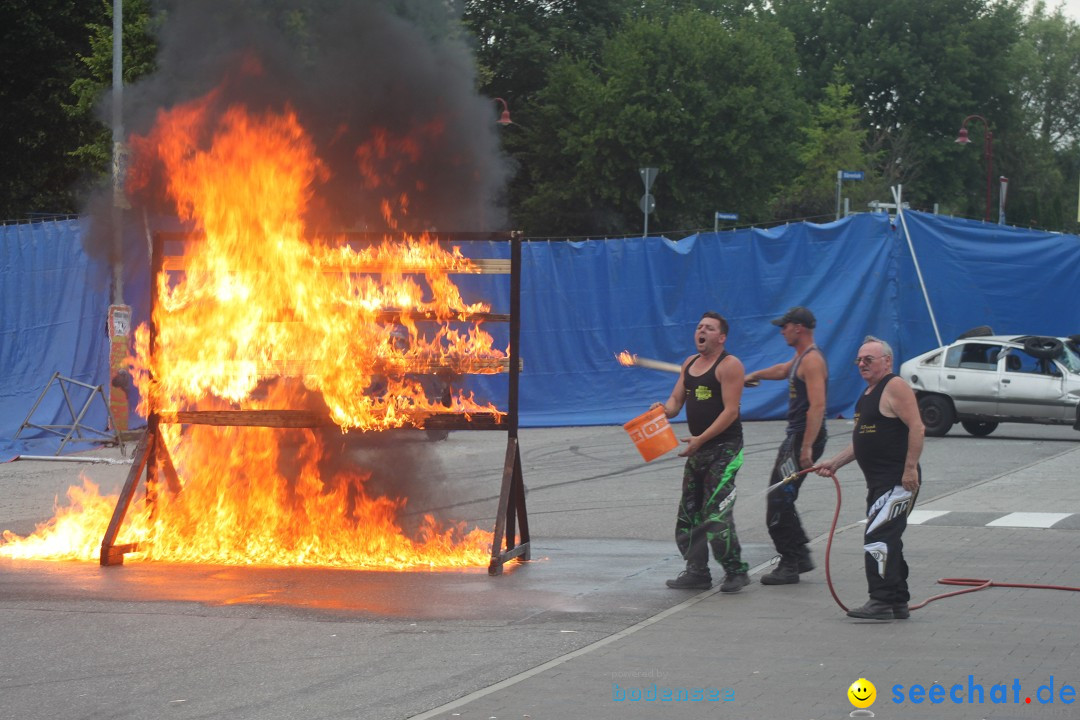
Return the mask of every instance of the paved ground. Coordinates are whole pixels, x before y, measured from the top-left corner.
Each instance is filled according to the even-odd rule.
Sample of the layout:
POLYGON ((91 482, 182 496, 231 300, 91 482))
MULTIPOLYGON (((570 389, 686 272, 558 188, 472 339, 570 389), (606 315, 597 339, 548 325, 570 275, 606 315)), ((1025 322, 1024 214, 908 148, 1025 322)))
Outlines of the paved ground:
MULTIPOLYGON (((482 570, 452 573, 385 573, 132 564, 119 568, 0 559, 0 718, 511 718, 841 718, 853 711, 845 691, 860 676, 876 684, 879 698, 870 709, 880 718, 1080 718, 1080 700, 1068 705, 1070 686, 1080 692, 1080 594, 1060 591, 996 588, 931 603, 904 622, 856 622, 844 617, 825 584, 824 545, 836 501, 831 481, 810 477, 799 504, 820 566, 799 585, 773 588, 755 583, 736 596, 668 590, 662 582, 681 568, 671 537, 682 461, 672 455, 643 465, 620 427, 523 430, 521 439, 535 560, 492 579, 482 570), (650 701, 655 691, 700 688, 727 701, 650 701), (914 703, 913 686, 943 685, 941 702, 914 703)), ((905 537, 916 600, 947 591, 936 579, 961 576, 1022 583, 1080 585, 1080 487, 1076 484, 1080 434, 1066 427, 1004 426, 988 438, 970 438, 961 431, 928 442, 924 458, 926 483, 915 520, 905 537)), ((491 527, 506 441, 499 433, 457 433, 444 443, 398 441, 387 448, 357 448, 376 467, 389 467, 405 455, 431 479, 420 508, 491 527)), ((0 527, 23 533, 52 514, 52 501, 83 473, 109 490, 121 484, 126 467, 20 461, 0 466, 0 527)), ((738 523, 747 558, 761 573, 772 554, 763 524, 764 490, 783 424, 754 423, 747 426, 747 461, 739 476, 738 523)), ((832 576, 841 600, 852 606, 866 599, 861 567, 862 481, 853 469, 840 478, 844 500, 832 555, 832 576)), ((833 452, 845 441, 849 421, 830 421, 833 452)))

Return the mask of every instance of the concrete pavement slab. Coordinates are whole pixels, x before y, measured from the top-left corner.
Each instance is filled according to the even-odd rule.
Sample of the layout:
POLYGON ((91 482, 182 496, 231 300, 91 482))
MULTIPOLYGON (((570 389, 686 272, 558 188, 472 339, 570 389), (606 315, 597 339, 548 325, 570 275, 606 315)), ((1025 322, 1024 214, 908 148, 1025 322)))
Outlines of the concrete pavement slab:
MULTIPOLYGON (((824 538, 836 504, 830 482, 814 477, 805 483, 799 506, 820 566, 796 586, 766 587, 756 583, 735 595, 668 590, 662 582, 682 568, 671 538, 682 462, 672 454, 645 466, 620 427, 523 430, 522 445, 535 560, 492 579, 482 569, 453 573, 378 573, 307 569, 233 568, 133 563, 121 568, 0 560, 0 718, 92 717, 369 718, 657 717, 804 718, 848 717, 847 686, 862 676, 878 685, 877 718, 1078 717, 1069 704, 1032 704, 916 703, 907 696, 913 685, 966 683, 970 674, 986 688, 1018 680, 1030 694, 1049 682, 1080 688, 1076 593, 996 588, 932 603, 903 622, 854 622, 830 598, 823 571, 824 538), (729 700, 666 703, 614 699, 618 687, 731 689, 729 700), (905 702, 891 702, 895 685, 902 685, 905 702)), ((947 437, 928 441, 920 509, 998 511, 999 495, 1013 498, 1005 512, 1080 511, 1071 482, 1079 434, 1066 428, 1002 427, 993 438, 947 437)), ((949 590, 935 583, 945 576, 983 576, 1007 581, 1079 584, 1077 528, 988 528, 983 525, 936 526, 929 524, 910 527, 905 537, 916 599, 949 590)), ((489 433, 453 433, 449 441, 421 450, 438 471, 438 485, 414 511, 427 508, 486 527, 492 522, 504 446, 489 433)), ((62 470, 15 464, 0 467, 0 528, 49 518, 53 501, 83 471, 106 487, 125 471, 99 467, 62 470)), ((736 518, 747 556, 761 571, 771 552, 763 524, 765 487, 783 424, 748 423, 746 462, 740 474, 736 518)), ((853 472, 841 476, 844 499, 831 565, 838 594, 850 606, 865 598, 861 544, 862 480, 853 472)), ((840 449, 847 421, 833 421, 829 453, 840 449)))

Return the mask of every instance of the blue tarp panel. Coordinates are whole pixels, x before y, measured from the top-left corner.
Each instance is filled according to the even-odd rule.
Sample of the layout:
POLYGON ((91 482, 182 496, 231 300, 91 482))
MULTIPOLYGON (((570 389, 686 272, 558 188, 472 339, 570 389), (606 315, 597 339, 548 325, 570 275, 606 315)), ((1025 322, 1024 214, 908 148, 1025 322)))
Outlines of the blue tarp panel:
MULTIPOLYGON (((0 462, 20 453, 53 454, 61 438, 31 428, 17 440, 12 440, 54 373, 91 385, 107 383, 108 357, 106 319, 109 302, 109 281, 107 268, 92 262, 83 251, 81 220, 60 221, 0 226, 0 462)), ((54 383, 31 419, 37 425, 71 425, 72 418, 59 388, 54 383)), ((107 426, 105 404, 97 400, 82 422, 103 431, 107 426)), ((73 391, 77 412, 90 392, 73 391)), ((71 449, 86 449, 86 444, 77 444, 71 449)))
MULTIPOLYGON (((833 364, 850 359, 868 328, 886 334, 892 329, 892 290, 889 280, 895 241, 886 215, 862 215, 830 225, 794 224, 771 230, 743 230, 695 235, 676 242, 661 238, 634 238, 615 241, 528 243, 521 349, 526 367, 522 379, 523 422, 528 425, 621 424, 669 395, 676 379, 673 374, 620 366, 613 357, 621 350, 678 364, 693 352, 693 331, 703 311, 716 310, 731 322, 727 347, 751 370, 788 360, 792 354, 770 321, 792 305, 812 306, 819 319, 817 338, 833 364)), ((785 383, 767 383, 744 393, 743 413, 746 418, 782 417, 786 407, 785 383)), ((837 365, 828 409, 832 415, 849 407, 858 390, 858 374, 837 365)))
MULTIPOLYGON (((1080 237, 944 217, 908 211, 905 216, 943 341, 950 342, 959 334, 975 326, 989 325, 998 333, 1068 335, 1080 332, 1080 237)), ((904 359, 938 346, 905 242, 901 254, 897 327, 904 359)))
MULTIPOLYGON (((727 346, 751 370, 788 360, 792 354, 770 321, 792 305, 809 305, 818 317, 817 339, 830 365, 828 415, 849 415, 863 384, 851 362, 866 333, 878 335, 892 344, 900 361, 938 345, 904 232, 884 214, 860 214, 826 225, 798 223, 767 230, 748 229, 700 234, 674 241, 658 237, 576 242, 540 241, 523 243, 521 420, 524 426, 621 424, 669 395, 675 375, 618 365, 614 356, 622 350, 678 364, 693 351, 692 333, 703 310, 717 310, 732 323, 727 346)), ((0 227, 0 374, 0 460, 12 454, 11 438, 53 371, 93 384, 106 382, 108 358, 104 327, 108 304, 107 273, 80 250, 81 223, 65 222, 0 227)), ((1062 335, 1080 332, 1080 238, 909 212, 907 224, 944 342, 973 326, 987 324, 999 332, 1062 335)), ((126 258, 125 297, 134 307, 135 322, 145 321, 149 283, 144 242, 137 237, 128 242, 137 257, 126 258)), ((781 419, 786 409, 786 383, 770 382, 744 391, 743 414, 746 419, 781 419)), ((458 277, 466 301, 489 300, 497 313, 509 310, 509 286, 504 276, 458 277)), ((506 377, 470 377, 478 396, 506 407, 506 377)), ((462 243, 463 253, 474 257, 508 257, 506 243, 462 243)), ((491 325, 497 348, 506 346, 508 335, 505 325, 491 325)))

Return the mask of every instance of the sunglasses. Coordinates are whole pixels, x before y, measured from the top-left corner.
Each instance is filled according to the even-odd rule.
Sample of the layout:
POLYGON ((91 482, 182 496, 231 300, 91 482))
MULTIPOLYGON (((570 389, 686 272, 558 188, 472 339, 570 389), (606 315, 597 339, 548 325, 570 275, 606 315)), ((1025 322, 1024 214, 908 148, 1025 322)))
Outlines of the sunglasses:
POLYGON ((855 364, 857 365, 870 364, 875 360, 885 356, 872 356, 868 355, 866 356, 859 356, 855 358, 855 364))

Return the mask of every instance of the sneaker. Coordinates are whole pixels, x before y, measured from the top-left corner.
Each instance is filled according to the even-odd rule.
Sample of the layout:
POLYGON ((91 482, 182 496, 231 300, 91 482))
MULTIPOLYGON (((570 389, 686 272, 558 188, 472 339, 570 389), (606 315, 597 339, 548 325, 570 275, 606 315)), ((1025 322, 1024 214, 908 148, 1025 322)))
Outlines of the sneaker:
POLYGON ((670 588, 679 589, 708 589, 712 587, 711 575, 698 573, 688 571, 683 571, 677 578, 666 581, 666 585, 670 588))
POLYGON ((908 619, 910 616, 910 611, 907 602, 895 603, 892 606, 893 617, 896 619, 908 619))
POLYGON ((760 582, 765 585, 773 585, 794 584, 800 582, 797 564, 795 561, 788 561, 781 559, 777 566, 769 573, 761 577, 760 582))
POLYGON ((800 549, 797 561, 797 570, 799 574, 807 573, 815 569, 815 566, 812 560, 810 550, 804 546, 800 549))
POLYGON ((719 590, 724 593, 732 593, 740 591, 744 587, 750 584, 750 579, 747 573, 743 572, 726 574, 719 590))
POLYGON ((847 616, 854 618, 882 620, 891 620, 895 618, 892 604, 873 599, 869 599, 863 606, 848 611, 847 616))

